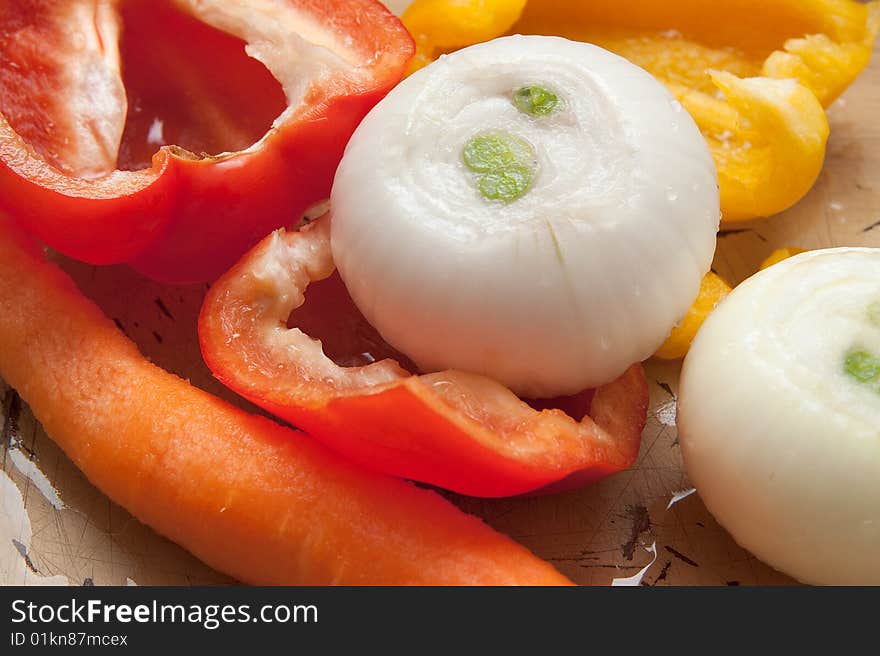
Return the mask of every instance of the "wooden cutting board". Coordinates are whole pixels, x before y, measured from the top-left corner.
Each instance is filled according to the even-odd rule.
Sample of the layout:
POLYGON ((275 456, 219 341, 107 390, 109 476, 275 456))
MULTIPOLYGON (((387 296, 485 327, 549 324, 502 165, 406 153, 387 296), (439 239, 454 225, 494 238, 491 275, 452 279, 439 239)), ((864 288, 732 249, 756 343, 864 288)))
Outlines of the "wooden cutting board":
MULTIPOLYGON (((716 524, 690 486, 683 468, 674 422, 678 365, 652 362, 648 365, 652 405, 638 463, 633 469, 582 491, 545 498, 486 501, 448 496, 466 511, 480 516, 497 529, 513 537, 581 584, 601 584, 636 576, 630 583, 738 585, 792 583, 789 579, 761 563, 741 548, 716 524)), ((16 394, 0 381, 3 418, 1 448, 4 476, 0 476, 0 584, 222 584, 230 581, 138 522, 94 488, 49 439, 16 394)), ((808 249, 848 245, 880 246, 880 57, 875 57, 872 66, 830 111, 832 133, 825 170, 813 191, 799 205, 780 216, 743 225, 725 225, 719 239, 716 270, 734 283, 748 277, 774 248, 790 245, 808 249)), ((200 358, 196 340, 196 316, 206 287, 167 287, 147 281, 124 267, 99 268, 60 260, 76 281, 156 363, 231 401, 239 402, 211 378, 200 358)))

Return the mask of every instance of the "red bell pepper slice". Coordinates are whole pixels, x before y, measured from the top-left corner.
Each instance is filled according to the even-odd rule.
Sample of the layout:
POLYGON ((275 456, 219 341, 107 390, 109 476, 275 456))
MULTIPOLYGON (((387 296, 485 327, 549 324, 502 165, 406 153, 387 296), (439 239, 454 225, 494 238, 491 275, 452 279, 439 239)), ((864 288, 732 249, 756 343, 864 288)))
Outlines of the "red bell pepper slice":
POLYGON ((636 364, 619 379, 577 399, 590 411, 579 423, 559 409, 537 411, 492 379, 456 371, 413 376, 388 356, 395 354, 357 312, 335 271, 330 248, 329 220, 326 216, 297 232, 277 231, 264 240, 210 288, 200 315, 199 332, 203 356, 217 378, 247 399, 299 427, 352 460, 374 470, 435 485, 464 494, 485 497, 511 496, 535 491, 564 480, 566 486, 582 485, 632 466, 637 457, 648 408, 647 385, 642 367, 636 364), (288 328, 288 321, 311 331, 331 333, 325 346, 298 328, 288 328), (356 364, 347 354, 364 352, 362 366, 340 366, 325 354, 325 350, 344 364, 356 364), (315 287, 306 304, 305 288, 314 281, 315 287))
POLYGON ((72 257, 98 264, 127 262, 154 278, 174 282, 209 280, 221 273, 270 231, 298 220, 309 206, 327 197, 347 140, 364 115, 400 79, 413 52, 413 41, 397 19, 375 0, 123 0, 7 0, 0 4, 0 209, 52 247, 72 257))

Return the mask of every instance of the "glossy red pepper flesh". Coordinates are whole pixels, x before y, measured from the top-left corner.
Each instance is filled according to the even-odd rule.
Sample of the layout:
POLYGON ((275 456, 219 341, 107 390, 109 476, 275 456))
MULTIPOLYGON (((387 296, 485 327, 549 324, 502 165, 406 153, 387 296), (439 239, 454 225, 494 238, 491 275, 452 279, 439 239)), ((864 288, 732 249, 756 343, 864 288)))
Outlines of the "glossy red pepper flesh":
POLYGON ((557 484, 556 489, 582 485, 630 467, 636 461, 648 408, 647 384, 641 365, 635 365, 616 381, 539 412, 497 382, 481 376, 453 371, 414 376, 404 366, 407 360, 392 350, 359 314, 336 273, 329 245, 329 218, 324 217, 298 232, 276 232, 259 244, 211 288, 201 312, 199 330, 203 356, 216 377, 244 397, 297 426, 350 459, 376 471, 432 484, 470 496, 499 497, 529 493, 557 484), (567 406, 577 420, 559 408, 567 406), (324 344, 308 335, 320 335, 324 344))
POLYGON ((346 142, 362 118, 401 77, 413 52, 412 39, 398 21, 376 0, 252 0, 230 3, 219 0, 10 0, 0 5, 0 209, 52 247, 70 256, 96 264, 129 262, 152 278, 173 282, 212 280, 273 229, 296 223, 309 206, 326 198, 346 142))

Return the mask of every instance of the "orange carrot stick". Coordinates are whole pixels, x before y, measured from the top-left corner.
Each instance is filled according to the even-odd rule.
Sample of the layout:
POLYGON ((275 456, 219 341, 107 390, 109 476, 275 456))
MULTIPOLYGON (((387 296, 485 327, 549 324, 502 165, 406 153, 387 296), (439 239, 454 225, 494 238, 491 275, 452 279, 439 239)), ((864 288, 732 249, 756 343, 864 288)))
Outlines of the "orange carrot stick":
POLYGON ((357 469, 305 436, 235 408, 149 363, 62 271, 42 258, 40 251, 5 220, 0 220, 0 375, 21 393, 49 434, 98 488, 141 520, 211 565, 245 582, 260 584, 506 584, 549 585, 570 583, 561 575, 517 544, 455 508, 433 492, 357 469))

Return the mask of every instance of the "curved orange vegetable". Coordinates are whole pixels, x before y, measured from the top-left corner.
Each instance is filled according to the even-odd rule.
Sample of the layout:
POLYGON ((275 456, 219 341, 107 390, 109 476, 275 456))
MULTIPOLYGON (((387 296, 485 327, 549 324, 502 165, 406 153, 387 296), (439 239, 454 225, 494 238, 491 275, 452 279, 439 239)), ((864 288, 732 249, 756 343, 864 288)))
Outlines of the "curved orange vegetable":
POLYGON ((56 266, 45 262, 39 250, 4 220, 0 220, 0 375, 20 392, 50 435, 97 487, 141 520, 214 567, 244 581, 259 584, 568 584, 568 580, 518 545, 461 512, 434 493, 353 467, 305 436, 232 407, 149 363, 138 351, 56 266))
POLYGON ((728 0, 720 3, 701 0, 498 0, 416 0, 402 18, 416 39, 418 51, 414 65, 423 66, 445 52, 510 33, 552 34, 595 43, 630 59, 664 82, 696 120, 709 144, 718 166, 724 221, 735 221, 776 214, 796 203, 812 186, 822 168, 829 127, 822 107, 830 104, 866 67, 880 26, 880 3, 861 4, 851 0, 728 0), (461 30, 456 16, 482 15, 478 29, 461 30))
POLYGON ((199 331, 204 358, 218 379, 248 399, 301 428, 354 461, 382 472, 425 482, 469 495, 489 497, 508 496, 534 491, 572 476, 568 485, 583 484, 630 467, 637 457, 648 404, 646 380, 638 364, 616 381, 578 399, 580 423, 556 408, 537 412, 500 384, 486 377, 455 371, 413 376, 389 357, 373 362, 389 348, 379 343, 380 353, 366 354, 366 366, 341 367, 325 355, 322 344, 298 328, 288 329, 288 316, 296 326, 314 322, 314 315, 329 314, 339 331, 351 334, 370 329, 366 323, 339 313, 342 302, 322 303, 319 295, 304 305, 307 285, 328 278, 335 272, 329 241, 329 217, 324 217, 296 233, 279 231, 268 237, 211 288, 201 312, 199 331))

